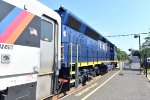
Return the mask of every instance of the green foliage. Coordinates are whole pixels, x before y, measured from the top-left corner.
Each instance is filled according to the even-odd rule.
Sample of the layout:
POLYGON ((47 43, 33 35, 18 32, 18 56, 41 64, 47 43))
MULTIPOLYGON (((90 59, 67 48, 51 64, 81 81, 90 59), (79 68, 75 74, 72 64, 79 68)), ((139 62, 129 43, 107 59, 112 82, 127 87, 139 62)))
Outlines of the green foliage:
POLYGON ((139 50, 135 50, 133 51, 132 52, 132 56, 138 56, 139 58, 140 54, 139 50))
POLYGON ((141 56, 143 60, 144 57, 144 53, 146 50, 147 57, 150 57, 150 36, 147 36, 145 39, 146 47, 143 43, 142 47, 141 56))
POLYGON ((146 40, 150 40, 150 36, 149 36, 144 39, 146 40))
POLYGON ((118 60, 128 60, 129 58, 126 52, 125 51, 121 51, 121 49, 117 48, 117 56, 118 60))
POLYGON ((141 57, 143 60, 144 56, 145 50, 148 58, 149 56, 150 58, 150 48, 145 48, 147 49, 142 49, 141 53, 141 57))

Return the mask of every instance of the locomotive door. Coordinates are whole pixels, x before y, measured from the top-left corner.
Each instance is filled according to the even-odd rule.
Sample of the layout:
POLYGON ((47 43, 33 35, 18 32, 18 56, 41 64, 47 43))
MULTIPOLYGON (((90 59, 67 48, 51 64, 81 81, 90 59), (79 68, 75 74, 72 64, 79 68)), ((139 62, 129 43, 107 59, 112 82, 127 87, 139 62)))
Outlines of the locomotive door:
POLYGON ((54 47, 54 41, 55 22, 52 20, 46 17, 42 17, 41 22, 41 33, 40 50, 41 52, 40 57, 41 55, 40 60, 40 70, 38 75, 37 92, 37 98, 40 99, 45 97, 51 94, 52 94, 53 81, 52 76, 53 78, 54 61, 55 59, 54 54, 55 56, 54 51, 55 53, 54 49, 55 45, 54 47))

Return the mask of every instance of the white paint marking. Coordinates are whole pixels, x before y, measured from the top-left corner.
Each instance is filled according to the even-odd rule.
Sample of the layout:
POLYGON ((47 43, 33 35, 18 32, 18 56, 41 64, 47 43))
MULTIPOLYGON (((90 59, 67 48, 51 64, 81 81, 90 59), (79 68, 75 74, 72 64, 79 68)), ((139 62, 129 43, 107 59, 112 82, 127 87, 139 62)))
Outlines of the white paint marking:
POLYGON ((80 100, 85 100, 94 93, 103 86, 116 75, 121 71, 119 71, 117 72, 107 80, 102 84, 95 89, 83 98, 80 100))
POLYGON ((148 74, 147 76, 150 81, 150 76, 148 74))
POLYGON ((80 92, 75 95, 75 96, 79 97, 77 96, 80 96, 86 92, 93 88, 97 85, 99 84, 97 83, 94 84, 86 88, 80 92))
MULTIPOLYGON (((106 76, 104 75, 104 76, 98 76, 98 79, 95 80, 93 82, 90 83, 85 86, 84 86, 80 88, 78 90, 73 91, 73 92, 63 97, 58 100, 62 100, 65 99, 67 97, 78 91, 79 91, 87 86, 90 86, 92 83, 98 81, 98 79, 104 78, 103 77, 106 76)), ((109 71, 108 74, 109 74, 109 71)), ((107 75, 107 74, 106 75, 107 75)))

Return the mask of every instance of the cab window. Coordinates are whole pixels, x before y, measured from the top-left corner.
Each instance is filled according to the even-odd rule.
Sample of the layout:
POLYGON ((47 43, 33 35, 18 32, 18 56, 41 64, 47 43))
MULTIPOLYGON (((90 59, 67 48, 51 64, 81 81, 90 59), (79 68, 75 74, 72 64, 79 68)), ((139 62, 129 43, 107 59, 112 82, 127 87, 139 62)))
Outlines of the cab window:
POLYGON ((42 20, 41 25, 41 38, 44 42, 45 41, 51 42, 53 39, 53 24, 45 20, 42 20))

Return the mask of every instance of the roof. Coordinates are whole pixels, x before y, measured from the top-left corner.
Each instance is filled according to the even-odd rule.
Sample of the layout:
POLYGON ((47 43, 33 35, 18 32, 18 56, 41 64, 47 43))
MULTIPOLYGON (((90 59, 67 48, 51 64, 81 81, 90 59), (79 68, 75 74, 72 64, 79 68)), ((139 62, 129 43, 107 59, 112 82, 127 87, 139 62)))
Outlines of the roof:
POLYGON ((115 45, 111 43, 108 39, 98 32, 92 27, 85 22, 70 11, 64 8, 65 7, 60 7, 58 11, 57 9, 56 12, 58 12, 60 15, 62 19, 60 20, 62 20, 62 24, 63 24, 67 25, 72 26, 72 28, 73 28, 78 31, 79 31, 92 38, 96 40, 100 40, 111 45, 111 46, 115 46, 115 45), (72 22, 70 21, 68 20, 72 20, 72 22), (71 23, 73 23, 73 26, 72 25, 71 23), (78 25, 75 25, 76 24, 78 25))

